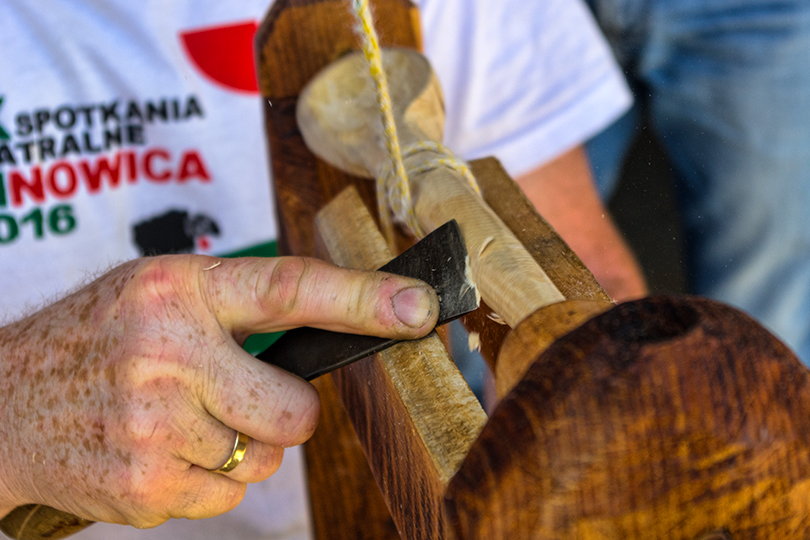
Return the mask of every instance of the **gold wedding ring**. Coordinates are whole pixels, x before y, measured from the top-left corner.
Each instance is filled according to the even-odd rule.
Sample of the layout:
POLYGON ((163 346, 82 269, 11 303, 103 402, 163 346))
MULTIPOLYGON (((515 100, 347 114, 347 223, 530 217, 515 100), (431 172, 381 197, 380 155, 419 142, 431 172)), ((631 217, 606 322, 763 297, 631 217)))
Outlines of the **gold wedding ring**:
POLYGON ((243 461, 245 455, 249 437, 238 431, 236 433, 236 437, 232 451, 230 455, 223 465, 214 469, 210 469, 211 471, 221 473, 226 473, 231 471, 243 461))

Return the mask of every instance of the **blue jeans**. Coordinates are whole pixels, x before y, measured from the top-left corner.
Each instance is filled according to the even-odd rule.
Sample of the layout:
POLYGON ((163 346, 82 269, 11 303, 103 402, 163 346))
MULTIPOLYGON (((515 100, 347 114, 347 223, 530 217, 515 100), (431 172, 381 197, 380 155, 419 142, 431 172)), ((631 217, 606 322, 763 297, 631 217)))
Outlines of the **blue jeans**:
POLYGON ((588 0, 636 92, 636 107, 587 145, 601 194, 607 198, 615 184, 621 161, 643 109, 676 168, 678 200, 682 215, 688 260, 687 270, 693 292, 727 302, 746 311, 781 337, 805 363, 810 363, 810 0, 588 0))

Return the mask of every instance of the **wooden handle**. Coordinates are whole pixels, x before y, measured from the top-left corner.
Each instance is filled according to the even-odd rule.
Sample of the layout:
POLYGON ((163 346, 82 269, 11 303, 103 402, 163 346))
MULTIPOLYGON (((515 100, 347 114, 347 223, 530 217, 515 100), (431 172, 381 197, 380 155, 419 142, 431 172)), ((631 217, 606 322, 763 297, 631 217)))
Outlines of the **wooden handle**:
POLYGON ((94 523, 93 522, 45 505, 31 504, 18 507, 0 520, 0 530, 8 536, 17 540, 56 540, 68 537, 94 523))
MULTIPOLYGON (((420 539, 447 539, 441 508, 443 493, 486 422, 486 415, 435 333, 421 340, 402 343, 371 358, 336 371, 332 375, 361 443, 364 447, 371 470, 386 500, 395 524, 403 538, 420 539)), ((316 224, 321 241, 333 262, 351 268, 373 268, 390 258, 387 246, 373 220, 353 188, 343 192, 318 213, 316 224)), ((357 501, 356 493, 345 494, 345 486, 332 487, 357 501)))

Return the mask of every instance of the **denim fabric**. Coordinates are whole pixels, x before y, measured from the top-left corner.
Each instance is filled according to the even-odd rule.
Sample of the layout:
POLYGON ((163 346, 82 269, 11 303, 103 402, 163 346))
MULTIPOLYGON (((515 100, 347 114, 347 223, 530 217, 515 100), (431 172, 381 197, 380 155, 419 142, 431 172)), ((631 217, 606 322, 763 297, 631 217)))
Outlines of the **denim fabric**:
POLYGON ((589 0, 592 10, 606 34, 636 93, 636 106, 608 130, 587 144, 601 193, 608 197, 614 185, 621 159, 643 109, 677 169, 678 196, 685 228, 689 278, 694 292, 739 306, 771 329, 798 353, 803 362, 810 363, 810 0, 589 0))

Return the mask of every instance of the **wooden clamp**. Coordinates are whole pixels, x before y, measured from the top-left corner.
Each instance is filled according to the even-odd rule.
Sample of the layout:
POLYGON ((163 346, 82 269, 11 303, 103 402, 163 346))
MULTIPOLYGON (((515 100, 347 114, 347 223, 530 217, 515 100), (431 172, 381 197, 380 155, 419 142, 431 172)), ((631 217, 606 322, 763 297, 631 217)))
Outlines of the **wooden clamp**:
MULTIPOLYGON (((809 536, 810 425, 806 419, 810 396, 808 372, 785 347, 753 321, 731 308, 695 298, 646 299, 613 307, 588 272, 531 207, 492 159, 474 164, 486 200, 548 274, 566 300, 537 311, 510 330, 491 321, 482 310, 466 322, 481 333, 483 350, 492 366, 501 400, 486 423, 435 342, 393 359, 363 362, 318 385, 324 402, 324 418, 307 452, 316 535, 321 538, 388 538, 398 534, 408 538, 805 538, 809 536), (395 525, 395 531, 378 497, 380 490, 395 525), (432 376, 444 382, 440 392, 430 386, 432 376), (424 363, 422 354, 441 359, 424 363), (371 463, 371 475, 359 448, 371 463), (370 488, 372 476, 381 490, 370 488)), ((284 244, 293 254, 330 254, 341 262, 368 267, 374 265, 333 237, 336 230, 377 236, 364 209, 346 193, 316 219, 316 213, 350 184, 373 209, 372 183, 348 176, 315 158, 303 145, 294 114, 298 93, 317 71, 356 46, 347 2, 340 0, 278 0, 261 27, 257 43, 260 74, 284 244), (324 237, 319 242, 315 222, 324 237)), ((416 11, 405 0, 375 1, 382 44, 419 47, 416 11)))

